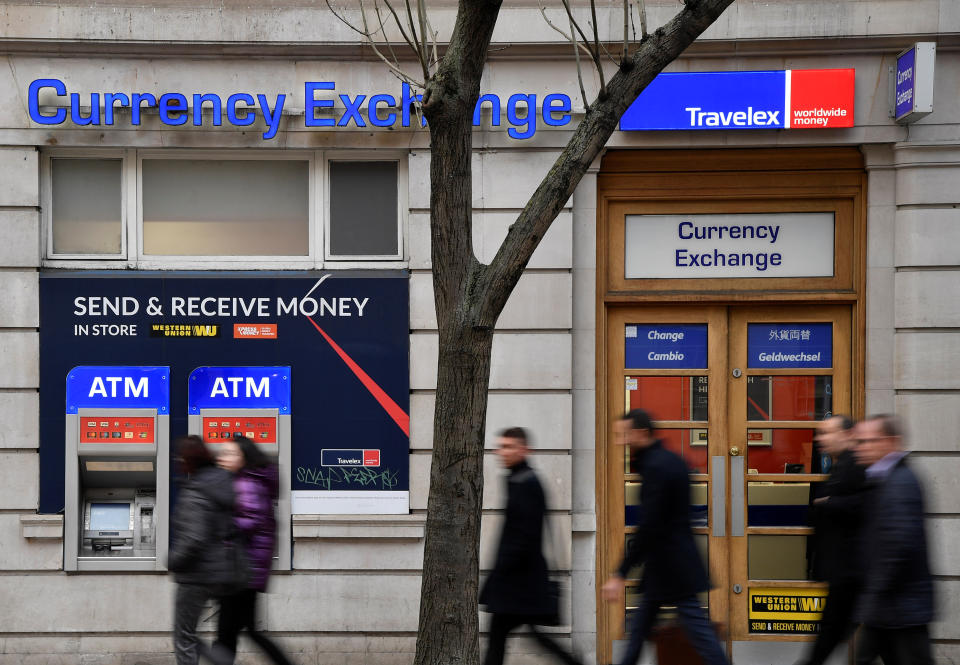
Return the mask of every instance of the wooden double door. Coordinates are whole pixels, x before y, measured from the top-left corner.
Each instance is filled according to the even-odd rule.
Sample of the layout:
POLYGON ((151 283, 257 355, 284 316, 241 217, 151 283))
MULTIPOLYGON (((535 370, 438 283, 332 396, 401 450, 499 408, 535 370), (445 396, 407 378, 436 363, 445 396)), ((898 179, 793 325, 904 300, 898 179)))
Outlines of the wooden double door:
MULTIPOLYGON (((691 512, 694 535, 711 576, 712 590, 701 598, 713 621, 724 626, 728 650, 735 641, 808 640, 816 632, 825 589, 811 579, 815 561, 809 517, 816 482, 824 478, 830 462, 815 446, 816 424, 832 414, 850 414, 852 403, 851 307, 838 305, 765 306, 694 305, 621 307, 608 310, 607 327, 606 445, 597 479, 605 516, 598 565, 614 566, 643 514, 639 499, 643 479, 627 450, 616 447, 611 423, 632 407, 651 412, 664 445, 684 458, 691 471, 691 512)), ((614 656, 616 641, 623 638, 624 624, 642 597, 638 584, 640 571, 631 573, 624 605, 603 605, 599 619, 601 657, 614 656)))

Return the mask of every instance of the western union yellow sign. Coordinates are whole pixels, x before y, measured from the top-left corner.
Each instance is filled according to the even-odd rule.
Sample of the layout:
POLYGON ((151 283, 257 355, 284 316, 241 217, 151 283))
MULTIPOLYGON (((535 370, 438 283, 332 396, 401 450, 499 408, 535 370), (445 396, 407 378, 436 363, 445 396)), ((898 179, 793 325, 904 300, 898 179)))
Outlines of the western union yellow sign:
POLYGON ((750 588, 749 593, 749 620, 751 633, 769 633, 814 634, 820 632, 820 624, 828 590, 820 588, 750 588))
POLYGON ((171 324, 159 323, 161 324, 151 324, 150 333, 150 337, 220 337, 220 325, 171 324))

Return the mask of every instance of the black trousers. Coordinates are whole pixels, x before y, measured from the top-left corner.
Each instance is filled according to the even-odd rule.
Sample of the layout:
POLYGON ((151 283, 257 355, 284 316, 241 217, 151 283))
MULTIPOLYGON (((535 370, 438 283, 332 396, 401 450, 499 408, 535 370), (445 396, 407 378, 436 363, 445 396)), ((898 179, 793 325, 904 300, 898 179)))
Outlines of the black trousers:
POLYGON ((249 636, 267 655, 276 665, 291 665, 289 660, 276 644, 262 633, 258 632, 255 627, 256 605, 258 592, 252 589, 247 589, 235 595, 223 598, 221 602, 217 642, 214 646, 215 659, 218 664, 232 662, 236 652, 237 640, 241 630, 247 630, 249 636))
POLYGON ((858 631, 855 648, 855 665, 872 665, 879 657, 885 665, 933 665, 927 625, 898 628, 877 627, 864 625, 858 631))
POLYGON ((490 630, 487 653, 483 665, 502 665, 504 660, 506 639, 509 632, 523 625, 529 625, 531 631, 537 642, 567 665, 580 665, 580 661, 543 633, 539 631, 536 625, 530 623, 530 617, 510 614, 493 614, 490 630))
POLYGON ((805 661, 806 665, 823 665, 837 646, 851 635, 855 626, 853 619, 853 614, 859 591, 859 584, 852 582, 834 582, 830 584, 821 622, 821 629, 805 661))

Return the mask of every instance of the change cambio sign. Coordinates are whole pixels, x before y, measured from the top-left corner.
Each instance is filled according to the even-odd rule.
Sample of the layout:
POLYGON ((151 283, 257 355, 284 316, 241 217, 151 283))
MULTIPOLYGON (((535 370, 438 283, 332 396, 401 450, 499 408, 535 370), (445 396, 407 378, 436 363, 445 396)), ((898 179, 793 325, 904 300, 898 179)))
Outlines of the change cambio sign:
POLYGON ((625 278, 630 279, 655 278, 691 278, 828 277, 834 274, 834 214, 830 212, 806 213, 762 213, 663 215, 627 215, 625 221, 625 278))

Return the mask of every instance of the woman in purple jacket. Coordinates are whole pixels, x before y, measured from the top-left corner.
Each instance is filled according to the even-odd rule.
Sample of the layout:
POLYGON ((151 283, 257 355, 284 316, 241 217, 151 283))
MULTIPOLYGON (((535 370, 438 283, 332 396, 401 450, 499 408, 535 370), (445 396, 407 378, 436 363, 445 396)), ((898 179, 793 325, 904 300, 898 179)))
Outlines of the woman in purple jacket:
POLYGON ((234 519, 237 529, 243 534, 250 568, 250 579, 247 588, 230 597, 222 599, 218 628, 218 638, 214 650, 217 664, 232 664, 235 658, 237 639, 240 632, 245 629, 253 641, 278 665, 290 665, 290 662, 275 643, 255 628, 257 594, 265 590, 272 566, 276 540, 276 520, 273 506, 278 496, 278 471, 263 452, 247 437, 237 437, 224 443, 218 457, 218 465, 235 474, 233 483, 235 498, 234 519))

